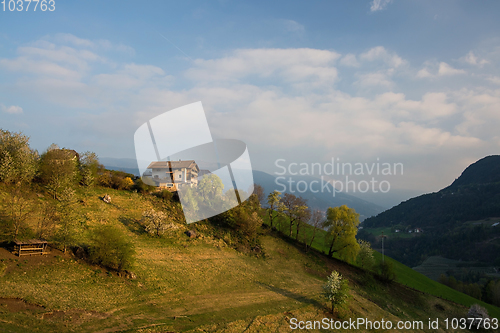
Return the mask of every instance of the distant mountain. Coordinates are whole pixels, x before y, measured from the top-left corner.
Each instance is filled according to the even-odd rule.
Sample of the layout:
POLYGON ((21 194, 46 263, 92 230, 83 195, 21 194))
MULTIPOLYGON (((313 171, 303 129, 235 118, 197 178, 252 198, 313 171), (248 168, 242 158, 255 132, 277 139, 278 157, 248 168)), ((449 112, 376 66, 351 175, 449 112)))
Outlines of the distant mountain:
POLYGON ((352 194, 355 196, 366 201, 371 202, 386 209, 391 208, 401 203, 401 202, 420 195, 424 192, 420 190, 400 189, 395 189, 391 188, 387 193, 367 191, 366 193, 357 192, 352 194))
POLYGON ((467 167, 459 178, 454 181, 451 185, 437 192, 423 195, 407 200, 375 217, 366 220, 364 225, 373 227, 392 226, 402 224, 423 227, 449 226, 454 224, 471 220, 478 220, 489 217, 500 216, 500 154, 486 157, 467 167))
POLYGON ((123 171, 129 173, 139 176, 139 172, 137 162, 135 159, 125 158, 115 158, 103 157, 99 159, 100 163, 104 165, 106 169, 119 171, 123 171))
POLYGON ((266 194, 276 190, 286 193, 291 193, 302 198, 307 199, 308 206, 314 209, 319 209, 324 211, 329 207, 334 207, 344 205, 354 209, 361 215, 359 220, 363 220, 368 217, 373 216, 383 211, 384 208, 362 199, 335 190, 335 195, 333 187, 330 183, 321 190, 321 180, 310 176, 284 176, 285 180, 276 177, 261 171, 253 170, 254 182, 262 186, 266 194), (288 180, 292 180, 294 185, 290 188, 288 180), (297 188, 296 184, 301 182, 301 186, 297 188), (283 185, 287 186, 283 192, 283 185), (304 191, 302 194, 297 190, 304 191), (317 181, 319 183, 311 183, 317 181), (311 184, 313 185, 311 192, 311 184), (312 192, 317 190, 317 193, 312 192))
MULTIPOLYGON (((374 217, 369 218, 364 221, 365 228, 391 227, 402 232, 416 228, 421 228, 424 232, 416 237, 401 237, 394 234, 387 242, 389 254, 398 260, 410 266, 414 266, 420 263, 429 255, 441 255, 451 259, 458 259, 500 264, 500 228, 493 223, 496 217, 500 217, 500 155, 492 155, 484 158, 472 164, 463 171, 462 175, 449 186, 437 192, 419 196, 406 201, 374 217)), ((371 238, 367 234, 361 233, 362 237, 371 238)))

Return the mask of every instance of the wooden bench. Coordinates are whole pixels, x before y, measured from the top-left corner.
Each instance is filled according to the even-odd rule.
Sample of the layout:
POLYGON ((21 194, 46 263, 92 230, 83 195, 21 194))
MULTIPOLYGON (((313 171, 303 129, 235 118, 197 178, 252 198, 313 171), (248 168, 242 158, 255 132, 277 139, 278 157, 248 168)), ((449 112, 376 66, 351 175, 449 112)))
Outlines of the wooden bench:
POLYGON ((39 255, 47 254, 46 250, 48 243, 47 241, 32 239, 33 240, 19 241, 14 241, 14 251, 19 257, 23 255, 30 255, 34 254, 39 255))

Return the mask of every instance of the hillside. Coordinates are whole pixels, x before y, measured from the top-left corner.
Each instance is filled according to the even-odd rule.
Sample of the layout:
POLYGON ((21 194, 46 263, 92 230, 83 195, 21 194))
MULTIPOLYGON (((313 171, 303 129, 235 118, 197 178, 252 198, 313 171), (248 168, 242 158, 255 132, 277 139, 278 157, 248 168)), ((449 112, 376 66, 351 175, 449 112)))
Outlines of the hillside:
MULTIPOLYGON (((361 216, 361 221, 368 217, 376 215, 385 209, 375 204, 348 194, 336 191, 334 196, 332 186, 328 183, 327 190, 314 193, 307 188, 306 191, 299 193, 293 188, 294 194, 302 197, 308 200, 308 204, 311 208, 325 211, 329 207, 340 206, 345 204, 355 209, 361 216)), ((100 158, 101 162, 107 169, 124 171, 135 175, 139 174, 136 161, 132 159, 120 158, 100 158)), ((254 182, 260 185, 264 188, 266 194, 275 190, 282 191, 283 186, 278 184, 286 183, 286 181, 276 181, 276 177, 265 172, 254 170, 253 172, 254 182)), ((301 176, 297 175, 290 178, 296 183, 300 181, 310 184, 313 181, 318 181, 318 179, 310 176, 301 176)), ((292 193, 288 188, 286 192, 292 193)), ((288 181, 289 176, 285 177, 288 181)))
MULTIPOLYGON (((334 315, 338 319, 364 317, 374 320, 421 320, 427 324, 427 318, 448 318, 465 316, 465 307, 415 291, 399 284, 386 285, 374 279, 367 279, 361 270, 313 251, 306 254, 299 248, 266 229, 262 230, 260 255, 245 254, 233 248, 230 233, 207 223, 198 223, 188 226, 196 229, 199 237, 189 238, 184 233, 186 226, 172 231, 160 239, 146 234, 140 222, 142 211, 148 207, 162 204, 154 198, 127 191, 118 191, 107 188, 87 189, 79 188, 77 195, 76 215, 85 216, 84 231, 102 223, 117 226, 136 247, 136 262, 131 269, 137 276, 135 280, 118 276, 116 272, 92 265, 69 252, 65 254, 53 248, 47 256, 16 257, 5 248, 0 248, 0 330, 8 332, 96 332, 133 331, 144 332, 186 331, 227 332, 263 332, 288 331, 289 319, 295 317, 305 320, 318 320, 331 316, 321 293, 326 276, 335 268, 350 280, 351 297, 349 307, 334 315), (112 204, 105 204, 100 198, 106 193, 112 196, 112 204)), ((5 205, 6 194, 0 187, 1 204, 5 205)), ((35 200, 48 201, 52 200, 42 195, 35 200)), ((85 232, 79 236, 85 241, 85 232)))
POLYGON ((500 155, 486 157, 467 167, 459 178, 454 181, 451 185, 437 192, 423 195, 403 202, 397 206, 365 221, 363 226, 367 229, 363 236, 375 242, 375 238, 368 237, 369 232, 377 236, 381 228, 388 228, 392 230, 387 241, 388 253, 398 260, 408 265, 415 266, 431 255, 440 255, 451 259, 473 261, 500 266, 500 228, 495 226, 496 218, 500 216, 500 155), (418 227, 424 231, 413 237, 403 237, 402 234, 418 227), (393 233, 395 229, 400 230, 399 234, 393 233))

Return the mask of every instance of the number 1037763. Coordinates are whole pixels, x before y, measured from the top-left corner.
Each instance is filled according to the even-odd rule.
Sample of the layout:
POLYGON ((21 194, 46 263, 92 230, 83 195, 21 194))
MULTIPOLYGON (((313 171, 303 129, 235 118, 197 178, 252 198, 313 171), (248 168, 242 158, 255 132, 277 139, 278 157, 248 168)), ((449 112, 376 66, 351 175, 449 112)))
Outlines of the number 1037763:
POLYGON ((3 11, 11 11, 9 12, 17 11, 21 12, 22 11, 38 11, 36 10, 43 11, 55 11, 55 0, 2 0, 0 3, 3 11))

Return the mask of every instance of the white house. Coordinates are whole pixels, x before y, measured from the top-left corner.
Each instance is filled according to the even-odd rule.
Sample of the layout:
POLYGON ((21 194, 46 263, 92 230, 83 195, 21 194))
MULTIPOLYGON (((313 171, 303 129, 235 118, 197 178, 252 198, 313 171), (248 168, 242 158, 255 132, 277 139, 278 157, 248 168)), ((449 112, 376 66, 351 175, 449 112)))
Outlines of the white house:
MULTIPOLYGON (((194 160, 187 160, 183 161, 179 160, 180 161, 163 161, 153 162, 148 166, 148 170, 144 174, 144 178, 150 179, 155 186, 173 191, 176 191, 179 187, 186 186, 191 186, 189 187, 197 186, 198 180, 199 167, 194 160)), ((148 183, 152 183, 149 180, 148 183)))

